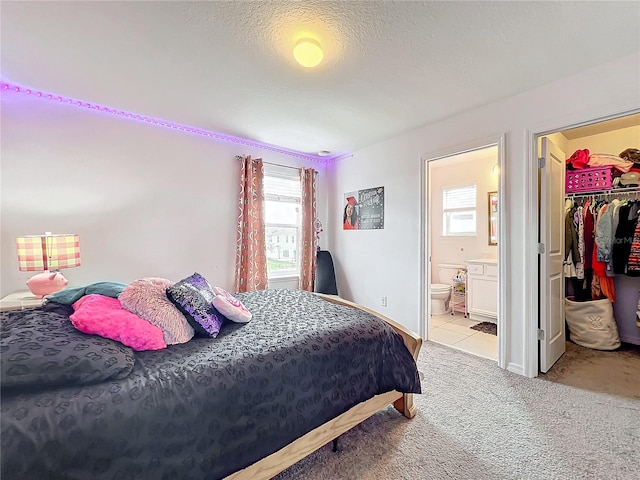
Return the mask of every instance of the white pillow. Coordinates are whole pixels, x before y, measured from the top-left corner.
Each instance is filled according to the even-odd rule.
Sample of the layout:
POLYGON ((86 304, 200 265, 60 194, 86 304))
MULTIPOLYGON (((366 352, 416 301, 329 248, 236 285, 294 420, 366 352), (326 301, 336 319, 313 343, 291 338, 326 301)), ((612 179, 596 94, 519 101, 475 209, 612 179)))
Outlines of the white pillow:
POLYGON ((213 300, 213 305, 219 313, 231 321, 237 323, 247 323, 251 320, 252 315, 241 302, 227 291, 219 287, 214 287, 213 290, 216 295, 213 300))

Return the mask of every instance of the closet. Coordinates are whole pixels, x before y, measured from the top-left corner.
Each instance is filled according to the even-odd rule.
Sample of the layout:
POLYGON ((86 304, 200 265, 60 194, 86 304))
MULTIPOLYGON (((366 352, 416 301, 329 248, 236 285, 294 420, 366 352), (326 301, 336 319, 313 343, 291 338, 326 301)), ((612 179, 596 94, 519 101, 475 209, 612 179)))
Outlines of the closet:
POLYGON ((565 312, 570 331, 577 328, 571 322, 581 322, 586 325, 590 321, 587 316, 597 314, 599 323, 596 338, 589 339, 596 344, 584 343, 572 338, 577 343, 587 346, 597 345, 601 349, 614 349, 618 347, 617 336, 624 342, 640 345, 640 328, 638 324, 640 288, 640 236, 636 231, 640 206, 640 190, 636 187, 568 194, 565 204, 567 215, 565 225, 566 259, 564 263, 565 289, 566 295, 565 308, 572 308, 575 312, 565 312), (614 335, 606 329, 606 320, 618 335, 614 335), (604 309, 610 302, 614 308, 604 309))
MULTIPOLYGON (((640 290, 640 245, 635 245, 630 268, 629 259, 640 207, 640 183, 632 175, 625 178, 626 185, 615 179, 622 174, 618 169, 608 168, 603 164, 602 168, 593 168, 589 165, 586 170, 567 170, 566 181, 564 213, 569 215, 574 222, 565 220, 565 241, 570 243, 568 250, 570 258, 564 258, 563 267, 566 295, 577 301, 611 297, 614 316, 621 342, 640 345, 640 327, 638 322, 640 290), (605 220, 615 222, 602 231, 611 232, 612 240, 606 253, 612 256, 596 268, 607 268, 603 277, 593 276, 593 265, 576 246, 570 245, 579 234, 569 232, 570 225, 578 229, 579 220, 589 225, 583 234, 588 241, 591 221, 597 222, 604 217, 598 216, 606 205, 605 211, 612 208, 605 220), (576 179, 590 182, 590 186, 576 187, 573 183, 576 179), (572 259, 581 259, 577 273, 572 259), (592 216, 594 211, 596 216, 586 219, 585 212, 592 216), (580 215, 574 215, 579 209, 580 215)), ((640 149, 640 113, 546 135, 564 154, 564 159, 574 159, 578 164, 594 154, 617 156, 628 148, 640 149)))

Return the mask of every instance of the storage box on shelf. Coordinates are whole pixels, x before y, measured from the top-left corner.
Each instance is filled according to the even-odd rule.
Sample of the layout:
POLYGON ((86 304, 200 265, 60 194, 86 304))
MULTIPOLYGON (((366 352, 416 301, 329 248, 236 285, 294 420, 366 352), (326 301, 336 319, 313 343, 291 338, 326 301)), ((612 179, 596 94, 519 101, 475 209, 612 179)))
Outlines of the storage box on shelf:
POLYGON ((613 185, 613 166, 604 166, 602 167, 592 167, 574 170, 566 170, 566 193, 577 193, 611 189, 613 185))

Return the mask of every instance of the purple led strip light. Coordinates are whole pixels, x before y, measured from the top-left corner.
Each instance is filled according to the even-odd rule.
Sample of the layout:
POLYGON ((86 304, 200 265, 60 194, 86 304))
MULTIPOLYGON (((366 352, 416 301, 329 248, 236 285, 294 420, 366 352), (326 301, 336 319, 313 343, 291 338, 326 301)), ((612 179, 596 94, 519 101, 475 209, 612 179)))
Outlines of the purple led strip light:
POLYGON ((75 99, 13 84, 2 82, 0 86, 0 91, 4 94, 5 92, 20 93, 62 104, 70 105, 110 114, 133 120, 149 123, 157 126, 211 138, 222 141, 245 145, 322 163, 333 162, 350 154, 326 157, 312 155, 272 145, 220 133, 175 123, 98 104, 75 99))

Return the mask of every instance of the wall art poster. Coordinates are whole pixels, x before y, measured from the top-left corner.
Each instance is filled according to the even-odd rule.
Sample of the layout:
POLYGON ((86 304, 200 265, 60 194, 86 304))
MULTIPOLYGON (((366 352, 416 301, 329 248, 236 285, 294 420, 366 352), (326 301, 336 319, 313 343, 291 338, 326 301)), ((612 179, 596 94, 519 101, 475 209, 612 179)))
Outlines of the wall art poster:
POLYGON ((343 230, 384 229, 384 187, 376 187, 367 189, 350 192, 344 194, 343 220, 343 230))

